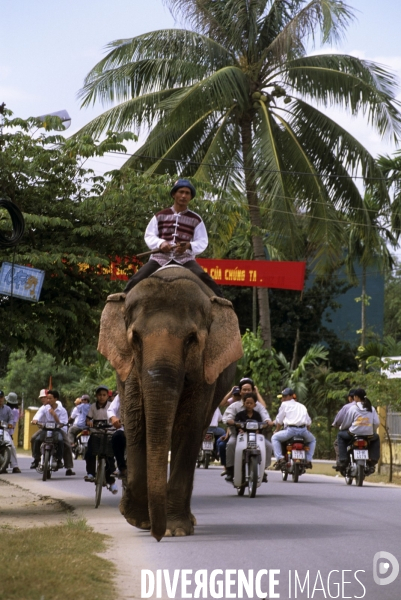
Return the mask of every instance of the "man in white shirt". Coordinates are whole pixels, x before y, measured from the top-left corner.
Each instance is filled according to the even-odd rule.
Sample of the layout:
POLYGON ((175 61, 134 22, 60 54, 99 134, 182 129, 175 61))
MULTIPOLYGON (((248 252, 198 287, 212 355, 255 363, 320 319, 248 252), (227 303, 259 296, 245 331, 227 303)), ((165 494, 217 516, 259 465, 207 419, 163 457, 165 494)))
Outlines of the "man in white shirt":
POLYGON ((73 448, 76 444, 76 437, 79 432, 86 428, 86 418, 90 408, 90 399, 89 395, 84 394, 80 399, 81 403, 74 407, 72 411, 70 416, 69 423, 72 423, 68 431, 68 440, 73 448))
MULTIPOLYGON (((243 399, 233 403, 228 407, 223 416, 223 422, 231 426, 231 434, 226 447, 226 469, 227 475, 225 479, 229 482, 233 481, 234 471, 235 450, 237 439, 237 431, 234 425, 236 414, 244 409, 243 399)), ((270 422, 270 417, 266 408, 258 401, 257 401, 254 409, 260 413, 263 422, 270 422)), ((266 452, 266 467, 270 466, 272 453, 272 445, 270 441, 265 438, 266 452)), ((252 387, 250 392, 247 387, 249 384, 240 384, 240 393, 245 397, 247 393, 252 393, 252 387)))
POLYGON ((312 422, 305 406, 294 399, 294 391, 290 388, 285 388, 282 392, 281 405, 274 423, 276 424, 276 430, 272 437, 272 441, 276 462, 274 466, 276 470, 279 470, 282 462, 285 461, 282 451, 282 443, 295 436, 303 437, 309 448, 306 452, 307 468, 312 468, 312 460, 316 444, 316 438, 310 433, 309 428, 312 422))
POLYGON ((200 254, 207 248, 208 242, 207 232, 202 218, 196 213, 188 209, 189 202, 195 197, 196 191, 193 185, 187 179, 179 179, 174 185, 170 193, 174 201, 173 206, 158 213, 150 220, 145 232, 145 241, 150 250, 160 250, 151 256, 150 260, 131 277, 126 286, 124 292, 128 292, 140 281, 148 277, 162 266, 177 264, 189 269, 201 279, 204 283, 210 287, 217 296, 222 296, 220 288, 195 260, 196 255, 200 254))
MULTIPOLYGON (((54 422, 58 424, 65 424, 65 427, 58 429, 55 433, 58 438, 57 449, 57 468, 63 468, 63 455, 65 460, 66 476, 71 476, 76 474, 72 471, 73 464, 71 447, 68 441, 66 431, 68 419, 68 414, 66 410, 59 401, 59 393, 55 390, 48 390, 47 395, 47 404, 39 408, 32 420, 33 424, 39 423, 54 422)), ((40 446, 45 437, 46 432, 41 430, 34 441, 33 448, 33 455, 35 466, 39 465, 40 457, 40 446)))

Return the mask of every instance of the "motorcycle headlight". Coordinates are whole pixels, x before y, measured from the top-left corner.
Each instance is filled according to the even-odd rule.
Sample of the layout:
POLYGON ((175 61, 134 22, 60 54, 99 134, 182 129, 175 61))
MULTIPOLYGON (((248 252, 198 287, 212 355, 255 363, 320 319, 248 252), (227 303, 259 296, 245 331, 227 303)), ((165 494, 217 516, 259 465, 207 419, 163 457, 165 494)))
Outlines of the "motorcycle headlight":
POLYGON ((256 421, 248 421, 246 424, 246 429, 249 430, 258 430, 259 426, 259 423, 256 421))

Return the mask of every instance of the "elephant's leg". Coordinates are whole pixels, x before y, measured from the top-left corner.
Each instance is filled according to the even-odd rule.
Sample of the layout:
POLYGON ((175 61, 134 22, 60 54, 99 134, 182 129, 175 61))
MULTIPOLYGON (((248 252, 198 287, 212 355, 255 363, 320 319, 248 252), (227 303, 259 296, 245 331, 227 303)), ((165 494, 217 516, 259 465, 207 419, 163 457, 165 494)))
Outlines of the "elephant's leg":
POLYGON ((181 536, 193 534, 196 521, 190 507, 196 461, 204 430, 205 413, 209 410, 205 399, 211 396, 211 386, 206 386, 197 393, 189 395, 183 398, 180 403, 177 411, 172 434, 171 457, 171 470, 168 484, 167 507, 167 523, 166 536, 181 536))
POLYGON ((147 480, 146 453, 146 430, 142 398, 137 380, 133 376, 125 383, 124 402, 124 425, 127 441, 127 487, 120 503, 120 511, 124 516, 129 524, 142 529, 150 529, 150 521, 148 507, 147 480))

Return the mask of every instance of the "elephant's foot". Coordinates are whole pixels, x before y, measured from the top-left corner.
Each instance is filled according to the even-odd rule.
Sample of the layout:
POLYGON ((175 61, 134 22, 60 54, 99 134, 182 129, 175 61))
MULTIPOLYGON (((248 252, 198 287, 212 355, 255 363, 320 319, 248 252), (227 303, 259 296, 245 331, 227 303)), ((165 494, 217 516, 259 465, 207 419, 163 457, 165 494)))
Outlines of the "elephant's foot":
POLYGON ((151 529, 149 513, 147 505, 140 506, 139 507, 137 503, 129 502, 125 494, 125 496, 122 499, 119 506, 121 514, 123 515, 129 524, 140 529, 147 530, 151 529))
POLYGON ((194 526, 198 525, 197 524, 197 520, 195 516, 191 513, 190 516, 191 521, 194 526))
POLYGON ((165 537, 181 537, 195 534, 194 533, 194 525, 196 521, 192 514, 188 517, 177 519, 168 519, 166 528, 165 537))
POLYGON ((138 521, 134 519, 126 517, 126 521, 131 525, 137 528, 144 530, 150 530, 151 526, 150 521, 138 521))

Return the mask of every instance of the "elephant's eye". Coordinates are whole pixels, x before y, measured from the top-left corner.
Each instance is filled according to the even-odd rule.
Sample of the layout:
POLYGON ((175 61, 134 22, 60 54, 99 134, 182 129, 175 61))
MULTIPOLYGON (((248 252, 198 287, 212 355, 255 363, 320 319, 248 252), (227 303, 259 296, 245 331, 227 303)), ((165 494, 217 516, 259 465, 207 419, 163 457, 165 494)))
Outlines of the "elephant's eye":
POLYGON ((197 343, 198 339, 197 333, 195 332, 193 332, 189 334, 186 340, 186 345, 189 346, 193 344, 197 343))
POLYGON ((141 339, 139 335, 136 331, 133 331, 132 337, 132 341, 133 345, 140 347, 141 345, 141 339))

